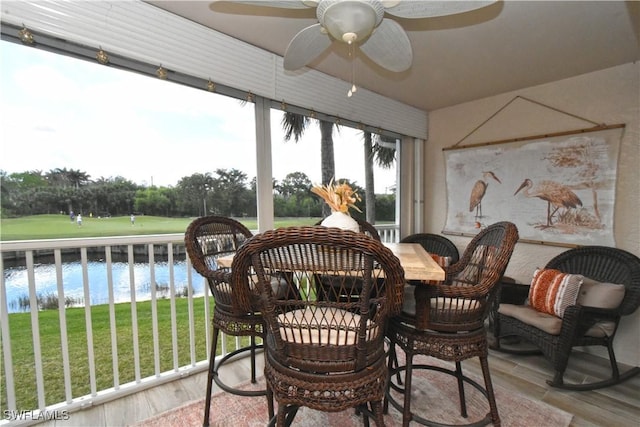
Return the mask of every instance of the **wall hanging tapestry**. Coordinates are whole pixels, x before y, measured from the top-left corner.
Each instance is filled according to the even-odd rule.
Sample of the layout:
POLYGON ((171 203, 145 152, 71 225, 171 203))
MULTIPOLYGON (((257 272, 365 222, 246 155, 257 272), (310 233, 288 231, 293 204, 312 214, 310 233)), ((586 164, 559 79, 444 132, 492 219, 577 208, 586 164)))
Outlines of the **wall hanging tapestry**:
POLYGON ((597 244, 615 246, 613 231, 618 149, 624 126, 620 125, 601 125, 591 128, 546 135, 449 148, 445 149, 447 195, 447 215, 444 234, 475 234, 480 229, 495 222, 506 220, 517 224, 521 241, 572 246, 597 244))

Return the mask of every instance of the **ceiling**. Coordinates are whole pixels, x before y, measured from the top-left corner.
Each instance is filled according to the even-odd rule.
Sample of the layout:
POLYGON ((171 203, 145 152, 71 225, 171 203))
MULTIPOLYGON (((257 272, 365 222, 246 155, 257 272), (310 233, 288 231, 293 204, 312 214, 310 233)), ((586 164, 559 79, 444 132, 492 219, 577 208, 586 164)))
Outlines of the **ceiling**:
MULTIPOLYGON (((399 22, 406 31, 413 48, 413 65, 409 70, 399 73, 387 71, 360 54, 355 62, 356 85, 412 106, 428 111, 640 60, 640 2, 630 1, 499 1, 478 10, 438 18, 404 19, 384 15, 399 22)), ((147 1, 156 6, 281 56, 292 38, 302 29, 317 22, 314 9, 284 9, 235 4, 231 1, 162 1, 147 1)), ((346 45, 334 42, 330 48, 307 66, 347 81, 351 78, 351 66, 347 56, 346 45)))

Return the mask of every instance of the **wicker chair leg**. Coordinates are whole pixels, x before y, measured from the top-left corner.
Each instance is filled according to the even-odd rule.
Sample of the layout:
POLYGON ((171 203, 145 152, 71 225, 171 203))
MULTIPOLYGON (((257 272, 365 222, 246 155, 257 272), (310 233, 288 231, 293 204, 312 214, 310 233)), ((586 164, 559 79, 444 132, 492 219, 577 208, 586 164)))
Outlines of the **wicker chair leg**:
POLYGON ((462 417, 467 418, 468 414, 467 415, 466 398, 464 388, 463 374, 462 373, 461 362, 455 362, 456 369, 455 370, 455 375, 457 379, 459 395, 460 403, 460 411, 462 417))
POLYGON ((362 415, 363 419, 363 425, 364 427, 368 427, 370 426, 369 417, 369 413, 370 411, 368 406, 366 403, 363 405, 359 405, 356 409, 356 415, 358 416, 362 415))
POLYGON ((488 360, 487 355, 483 356, 480 356, 480 362, 483 374, 485 384, 485 388, 487 395, 487 399, 489 403, 490 411, 490 417, 494 427, 499 427, 501 423, 499 416, 493 387, 489 369, 488 360))
POLYGON ((547 380, 547 383, 553 387, 562 388, 565 386, 563 378, 564 372, 564 371, 555 370, 553 380, 547 380))
MULTIPOLYGON (((286 415, 286 417, 284 421, 283 427, 290 427, 300 407, 297 405, 285 405, 283 409, 286 415)), ((280 427, 280 425, 277 426, 280 427)))
POLYGON ((274 409, 274 397, 273 392, 269 386, 267 384, 266 396, 268 408, 268 416, 270 420, 274 418, 275 414, 274 409))
POLYGON ((255 337, 253 334, 250 338, 250 344, 251 348, 250 352, 251 362, 251 383, 255 383, 257 382, 256 377, 256 342, 255 337))
POLYGON ((210 352, 206 394, 204 416, 203 423, 203 427, 209 427, 212 389, 214 379, 215 365, 215 356, 217 345, 218 338, 219 334, 219 329, 214 326, 213 331, 213 337, 212 344, 210 352))
POLYGON ((609 356, 609 358, 612 370, 612 378, 617 379, 618 379, 620 375, 618 367, 617 362, 613 348, 612 340, 608 340, 607 344, 607 348, 609 356))
MULTIPOLYGON (((389 345, 389 349, 387 357, 388 363, 388 372, 394 372, 395 369, 398 368, 398 363, 396 349, 394 341, 390 341, 389 345)), ((391 389, 392 380, 390 376, 387 380, 385 391, 385 396, 383 402, 383 414, 388 414, 389 402, 389 394, 391 389)), ((396 374, 396 380, 399 385, 401 385, 401 375, 399 369, 396 374)))
POLYGON ((413 359, 413 354, 406 353, 406 368, 405 375, 404 396, 403 419, 403 427, 409 427, 409 423, 412 419, 411 406, 411 393, 412 381, 413 359))
POLYGON ((639 374, 640 374, 640 367, 634 367, 620 374, 619 368, 617 362, 613 348, 612 341, 609 341, 607 347, 611 369, 611 376, 605 380, 588 383, 576 384, 572 384, 564 383, 564 369, 556 368, 553 380, 548 380, 547 382, 550 386, 563 389, 577 391, 590 391, 615 385, 625 381, 639 374))
MULTIPOLYGON (((385 427, 385 424, 383 416, 383 405, 381 401, 374 401, 376 402, 371 402, 371 408, 374 415, 375 421, 377 427, 385 427)), ((368 425, 368 418, 369 417, 365 418, 366 422, 366 425, 368 425)))
MULTIPOLYGON (((288 405, 284 404, 278 406, 278 410, 277 414, 270 416, 270 420, 267 424, 267 427, 287 427, 291 425, 300 407, 296 405, 288 405)), ((271 405, 273 408, 273 400, 271 400, 271 405)), ((268 395, 270 392, 268 390, 268 395)), ((272 391, 271 394, 273 396, 272 391)))
POLYGON ((279 405, 277 414, 276 419, 276 425, 277 427, 281 427, 285 425, 287 412, 286 409, 286 405, 279 405))

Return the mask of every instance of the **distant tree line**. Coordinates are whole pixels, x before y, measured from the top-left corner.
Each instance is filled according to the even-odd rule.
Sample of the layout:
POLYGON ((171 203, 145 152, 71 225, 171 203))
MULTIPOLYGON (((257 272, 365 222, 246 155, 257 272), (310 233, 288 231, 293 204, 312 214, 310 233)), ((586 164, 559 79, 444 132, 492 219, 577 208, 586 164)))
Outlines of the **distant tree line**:
MULTIPOLYGON (((245 173, 236 169, 216 169, 214 173, 197 173, 181 178, 175 186, 164 187, 138 185, 123 177, 99 178, 93 181, 86 172, 58 167, 47 172, 31 171, 10 174, 0 170, 0 203, 2 218, 42 214, 68 213, 97 216, 121 216, 133 213, 171 217, 188 217, 209 214, 238 217, 246 216, 254 218, 257 214, 255 177, 249 181, 245 173)), ((301 172, 292 172, 280 181, 274 180, 274 217, 322 217, 323 202, 310 191, 312 184, 307 175, 301 172)), ((376 221, 393 221, 395 217, 395 195, 375 195, 376 221)), ((364 199, 357 205, 364 213, 353 215, 365 218, 365 191, 354 183, 348 182, 364 199)))

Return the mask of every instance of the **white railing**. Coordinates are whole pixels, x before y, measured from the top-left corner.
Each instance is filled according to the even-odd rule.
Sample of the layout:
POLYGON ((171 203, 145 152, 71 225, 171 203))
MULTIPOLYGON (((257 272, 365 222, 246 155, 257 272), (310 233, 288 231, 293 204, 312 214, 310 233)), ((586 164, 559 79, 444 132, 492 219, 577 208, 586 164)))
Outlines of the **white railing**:
MULTIPOLYGON (((111 400, 172 380, 205 370, 207 366, 206 356, 196 357, 196 339, 195 335, 193 281, 202 279, 192 273, 190 263, 184 253, 183 234, 120 237, 2 242, 0 264, 3 274, 0 280, 0 325, 2 341, 5 405, 2 409, 3 418, 0 425, 27 425, 111 400), (35 408, 18 408, 15 369, 26 361, 15 359, 10 337, 20 333, 11 327, 14 314, 10 316, 5 279, 5 266, 15 254, 18 258, 16 262, 26 267, 31 334, 37 403, 35 408), (70 327, 80 325, 69 325, 65 308, 65 290, 63 282, 63 255, 69 250, 80 251, 84 301, 84 323, 86 334, 89 394, 79 396, 71 384, 78 384, 78 378, 72 378, 70 358, 75 356, 70 354, 70 327), (148 263, 151 283, 155 282, 156 253, 166 254, 169 271, 169 298, 171 318, 171 330, 158 331, 158 302, 161 297, 154 286, 150 286, 150 297, 152 325, 152 346, 147 345, 149 339, 138 330, 138 312, 136 305, 137 284, 134 266, 142 251, 148 263), (44 253, 53 254, 57 289, 61 367, 55 367, 43 357, 41 334, 43 311, 38 310, 38 297, 36 289, 35 260, 44 253), (108 309, 111 344, 95 349, 93 340, 95 328, 104 328, 104 325, 96 325, 92 315, 90 288, 87 270, 89 251, 104 253, 109 294, 108 309), (117 342, 117 322, 112 271, 114 248, 125 248, 129 272, 129 286, 131 294, 131 343, 117 342), (188 345, 190 357, 187 365, 178 362, 178 317, 176 313, 176 287, 173 270, 176 255, 187 262, 188 341, 180 337, 181 346, 188 345), (52 402, 46 400, 49 383, 45 383, 45 372, 52 369, 63 369, 64 401, 52 402), (111 352, 113 380, 109 387, 97 387, 97 370, 104 370, 105 366, 96 366, 96 352, 111 352), (133 379, 121 381, 118 346, 129 346, 133 347, 133 358, 134 372, 133 379), (160 336, 171 335, 171 348, 172 370, 160 369, 160 336), (151 347, 153 354, 153 374, 143 378, 141 364, 141 343, 147 352, 151 347)), ((206 324, 199 327, 206 329, 206 348, 210 346, 210 309, 209 298, 204 298, 204 312, 199 317, 206 324)), ((208 295, 208 286, 203 286, 204 294, 208 295)))
POLYGON ((399 226, 395 224, 390 224, 388 225, 375 225, 375 229, 376 228, 380 236, 383 243, 395 243, 399 242, 400 238, 399 230, 399 226))
MULTIPOLYGON (((0 327, 4 384, 0 383, 3 401, 1 426, 31 425, 51 418, 64 417, 69 413, 122 397, 160 384, 187 376, 207 369, 207 350, 210 346, 210 301, 208 287, 202 282, 203 296, 193 295, 194 281, 204 281, 199 275, 193 273, 190 262, 184 252, 183 234, 2 242, 0 268, 3 273, 0 279, 0 327), (24 408, 16 396, 22 390, 16 390, 16 371, 25 361, 16 359, 12 347, 11 337, 22 333, 11 326, 17 314, 9 314, 10 305, 7 300, 6 273, 14 263, 25 266, 33 357, 36 403, 33 408, 24 408), (77 364, 76 355, 70 354, 70 349, 78 346, 70 342, 70 329, 79 326, 69 324, 67 317, 63 267, 63 259, 69 251, 79 253, 82 275, 83 311, 86 345, 88 377, 83 385, 89 384, 89 393, 78 395, 78 381, 71 369, 71 357, 77 364), (60 339, 59 368, 54 367, 42 353, 51 349, 42 346, 41 327, 44 310, 40 312, 35 272, 36 262, 41 255, 53 256, 57 294, 57 308, 60 339), (158 304, 163 297, 154 286, 150 286, 148 298, 151 306, 151 340, 138 329, 137 289, 139 284, 134 267, 142 256, 149 267, 150 283, 155 283, 156 259, 160 254, 165 258, 169 273, 168 286, 171 330, 158 331, 158 304), (108 289, 108 323, 110 343, 99 348, 94 347, 94 335, 97 328, 105 328, 104 324, 97 325, 92 313, 91 286, 88 273, 89 255, 104 254, 105 272, 108 289), (114 254, 125 253, 128 267, 128 285, 131 297, 131 342, 118 342, 116 310, 117 302, 114 296, 114 278, 112 272, 114 254), (188 325, 184 325, 175 311, 178 291, 174 273, 174 264, 186 262, 186 300, 188 325), (64 389, 64 400, 52 403, 46 397, 52 384, 45 380, 45 372, 61 368, 62 374, 55 387, 64 389), (98 372, 110 368, 96 365, 97 353, 110 352, 112 380, 108 387, 98 385, 98 372), (162 369, 160 343, 170 336, 171 369, 162 369), (144 377, 141 364, 141 349, 153 352, 153 373, 144 377), (120 362, 118 348, 132 346, 133 359, 120 362), (121 376, 121 363, 133 364, 133 378, 121 376), (187 345, 189 354, 188 363, 180 363, 178 354, 187 345), (206 346, 197 356, 196 343, 205 339, 206 346), (201 297, 203 313, 195 313, 195 303, 201 297), (178 328, 188 329, 188 339, 178 335, 178 328), (195 329, 206 331, 204 338, 195 329)), ((376 227, 384 242, 398 242, 398 228, 394 225, 376 227)), ((222 339, 222 355, 240 347, 239 339, 227 349, 227 339, 222 339)))

